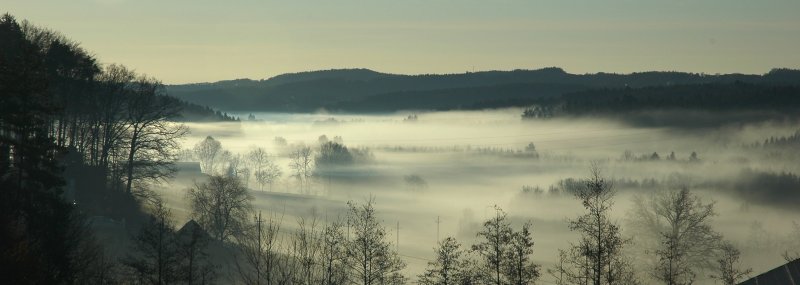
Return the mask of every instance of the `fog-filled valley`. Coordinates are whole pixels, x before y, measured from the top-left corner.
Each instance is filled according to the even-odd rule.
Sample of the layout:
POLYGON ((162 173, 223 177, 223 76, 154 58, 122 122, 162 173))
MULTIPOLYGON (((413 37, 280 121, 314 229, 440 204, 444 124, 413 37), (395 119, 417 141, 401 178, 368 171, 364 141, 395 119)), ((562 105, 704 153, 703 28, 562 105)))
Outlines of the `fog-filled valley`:
MULTIPOLYGON (((101 23, 126 23, 125 32, 79 23, 102 13, 70 17, 68 26, 82 37, 102 29, 99 45, 124 43, 123 54, 151 53, 145 60, 123 64, 106 62, 64 34, 8 14, 0 15, 0 270, 0 284, 71 284, 424 285, 565 285, 714 284, 737 285, 791 284, 800 279, 800 80, 795 53, 781 54, 770 48, 769 64, 750 58, 753 48, 708 40, 714 51, 691 55, 675 66, 670 54, 693 46, 684 44, 670 52, 618 42, 594 45, 559 43, 558 50, 569 51, 565 66, 590 72, 570 72, 537 60, 533 67, 517 67, 537 51, 500 42, 466 53, 457 51, 474 44, 441 44, 427 33, 454 32, 473 41, 485 41, 474 32, 525 40, 517 33, 546 31, 521 29, 502 16, 474 25, 459 20, 429 31, 425 21, 408 26, 391 22, 329 25, 323 19, 307 27, 305 8, 301 24, 270 16, 269 29, 294 39, 264 48, 266 36, 246 31, 252 25, 213 14, 195 14, 189 11, 212 3, 181 5, 179 10, 150 9, 168 22, 140 20, 138 6, 131 1, 91 1, 106 12, 101 23), (510 63, 463 71, 466 60, 442 70, 442 58, 467 54, 470 62, 491 50, 514 55, 510 63), (264 66, 255 56, 276 56, 265 73, 232 73, 222 59, 264 66), (391 63, 352 69, 364 58, 398 59, 417 73, 392 73, 391 63), (362 32, 386 41, 397 36, 404 42, 399 50, 337 35, 362 32), (448 50, 403 57, 378 53, 424 48, 433 42, 448 50), (579 58, 567 46, 590 47, 593 61, 579 58), (286 70, 272 65, 298 60, 301 72, 277 73, 286 70), (403 34, 424 31, 424 40, 406 43, 403 34), (338 50, 329 46, 351 41, 363 46, 338 50), (285 32, 297 28, 314 30, 314 37, 285 32), (613 56, 595 48, 624 46, 613 56), (317 61, 347 59, 331 68, 317 61), (181 27, 183 34, 173 37, 159 35, 181 27), (117 16, 136 11, 136 23, 117 16), (204 48, 213 53, 182 58, 204 48), (321 38, 328 41, 318 46, 307 43, 321 38), (685 65, 693 72, 670 71, 685 65), (206 24, 220 25, 194 34, 206 24), (154 30, 134 32, 140 24, 154 30), (634 50, 657 53, 643 57, 634 50)), ((589 28, 592 41, 606 41, 603 31, 626 32, 624 38, 646 37, 616 23, 589 28)), ((793 31, 787 21, 757 25, 765 38, 793 31)), ((393 11, 404 5, 358 3, 360 8, 393 11)), ((584 29, 570 24, 555 38, 570 39, 584 29)), ((788 35, 774 42, 751 41, 795 46, 788 35)), ((659 28, 642 25, 648 39, 659 28)), ((753 27, 734 29, 737 40, 753 27)), ((709 29, 703 25, 680 25, 680 29, 709 29)), ((62 2, 42 10, 61 12, 62 2)), ((502 5, 527 5, 525 1, 511 1, 502 5)))
MULTIPOLYGON (((633 197, 649 197, 657 193, 687 187, 707 202, 714 203, 713 228, 742 250, 742 263, 759 273, 785 262, 781 254, 794 248, 800 216, 795 206, 800 198, 795 192, 799 184, 796 145, 780 146, 769 144, 770 138, 796 136, 796 124, 776 122, 726 125, 718 128, 687 129, 663 127, 635 127, 623 121, 598 117, 566 119, 520 120, 521 109, 465 111, 363 115, 260 113, 234 114, 252 119, 238 123, 189 123, 190 132, 182 144, 184 149, 177 178, 159 188, 179 220, 188 220, 190 213, 185 193, 196 181, 202 181, 198 159, 194 154, 195 145, 210 137, 219 142, 225 153, 214 161, 216 173, 238 173, 247 183, 255 198, 253 202, 257 210, 281 217, 287 235, 300 218, 330 220, 342 216, 349 201, 363 202, 373 198, 377 211, 400 255, 407 264, 406 275, 422 274, 428 261, 436 259, 432 250, 438 239, 451 235, 466 245, 475 242, 482 223, 496 214, 494 205, 505 211, 515 227, 531 220, 534 242, 532 260, 546 268, 552 267, 560 250, 580 238, 569 229, 568 220, 582 213, 581 203, 572 195, 589 175, 593 164, 608 179, 616 192, 611 216, 623 227, 623 236, 634 237, 629 253, 645 265, 654 261, 647 256, 645 235, 634 229, 633 197), (292 152, 303 147, 311 148, 311 157, 319 157, 321 145, 332 142, 343 145, 355 159, 334 166, 315 165, 305 184, 292 167, 292 152), (261 147, 283 173, 268 185, 262 185, 247 173, 248 153, 261 147)), ((700 274, 700 281, 709 282, 707 269, 700 274)), ((554 280, 547 273, 540 280, 554 280)))

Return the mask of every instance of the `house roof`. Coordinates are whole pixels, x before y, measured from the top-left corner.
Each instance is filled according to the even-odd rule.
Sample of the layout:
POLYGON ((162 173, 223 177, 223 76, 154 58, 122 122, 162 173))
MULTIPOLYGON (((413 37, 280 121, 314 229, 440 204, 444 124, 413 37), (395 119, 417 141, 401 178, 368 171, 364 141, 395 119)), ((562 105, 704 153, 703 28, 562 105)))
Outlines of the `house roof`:
POLYGON ((195 234, 199 233, 200 237, 210 239, 210 235, 193 219, 185 223, 183 227, 180 228, 177 232, 177 236, 180 238, 187 237, 191 237, 193 232, 198 231, 195 234))
POLYGON ((738 284, 740 285, 768 285, 777 284, 800 285, 800 259, 795 259, 795 260, 787 263, 738 284))

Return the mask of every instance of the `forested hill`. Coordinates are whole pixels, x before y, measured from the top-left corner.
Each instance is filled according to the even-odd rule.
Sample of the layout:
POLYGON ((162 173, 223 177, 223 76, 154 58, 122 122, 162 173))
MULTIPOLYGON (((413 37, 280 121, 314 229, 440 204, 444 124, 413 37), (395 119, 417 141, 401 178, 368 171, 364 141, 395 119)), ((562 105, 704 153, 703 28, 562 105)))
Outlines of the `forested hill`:
POLYGON ((402 75, 382 73, 364 69, 352 69, 330 70, 285 74, 262 80, 241 79, 211 83, 204 83, 167 86, 169 93, 186 101, 231 111, 261 111, 312 112, 317 110, 374 112, 393 111, 407 109, 461 109, 494 104, 498 107, 518 105, 535 99, 588 90, 611 88, 633 88, 739 82, 772 86, 800 84, 800 70, 776 69, 762 75, 732 74, 714 75, 678 72, 645 72, 626 74, 598 73, 592 74, 570 74, 559 68, 553 67, 535 70, 491 71, 433 75, 402 75))

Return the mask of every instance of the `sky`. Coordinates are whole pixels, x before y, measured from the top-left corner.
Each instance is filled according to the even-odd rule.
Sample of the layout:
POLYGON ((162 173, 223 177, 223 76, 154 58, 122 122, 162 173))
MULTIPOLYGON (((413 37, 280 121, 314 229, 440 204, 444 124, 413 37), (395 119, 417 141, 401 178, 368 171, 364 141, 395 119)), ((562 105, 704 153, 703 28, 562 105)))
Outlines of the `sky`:
POLYGON ((460 73, 468 71, 528 69, 557 66, 571 73, 615 72, 620 73, 656 70, 713 73, 739 73, 762 74, 776 67, 800 68, 800 0, 674 0, 670 1, 636 0, 335 0, 318 1, 304 0, 283 1, 261 0, 70 0, 0 0, 0 11, 63 33, 97 56, 104 63, 120 63, 170 84, 217 81, 240 78, 265 79, 282 73, 337 68, 367 68, 382 72, 406 74, 442 73, 460 73))

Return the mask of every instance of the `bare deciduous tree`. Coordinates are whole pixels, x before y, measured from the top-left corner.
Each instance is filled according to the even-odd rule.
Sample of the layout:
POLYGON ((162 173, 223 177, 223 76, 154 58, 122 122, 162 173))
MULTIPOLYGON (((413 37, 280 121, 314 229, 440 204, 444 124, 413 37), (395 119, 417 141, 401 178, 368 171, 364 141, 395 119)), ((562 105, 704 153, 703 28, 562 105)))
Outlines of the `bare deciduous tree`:
POLYGON ((322 231, 320 253, 319 255, 322 268, 322 284, 328 285, 345 284, 347 277, 346 267, 347 257, 346 247, 347 242, 343 228, 343 223, 337 220, 327 224, 322 231))
POLYGON ((274 183, 280 179, 283 174, 281 169, 278 165, 271 161, 269 161, 264 168, 256 172, 255 175, 258 182, 262 189, 264 184, 268 184, 270 186, 269 188, 270 192, 274 183))
POLYGON ((269 161, 269 156, 265 149, 260 147, 251 149, 248 153, 247 151, 246 157, 247 163, 254 174, 259 172, 263 170, 263 169, 269 161))
POLYGON ((290 156, 291 161, 289 165, 293 172, 293 176, 299 181, 301 191, 305 192, 309 190, 308 180, 313 174, 313 164, 312 151, 310 147, 306 146, 300 146, 291 151, 290 156))
POLYGON ((800 224, 793 220, 792 225, 792 230, 788 237, 790 244, 788 245, 789 249, 785 250, 781 255, 786 262, 791 262, 800 258, 800 224))
POLYGON ((173 166, 179 149, 178 140, 187 133, 187 128, 183 125, 166 121, 179 115, 181 108, 176 102, 160 92, 163 87, 157 80, 143 77, 136 81, 127 105, 128 141, 128 149, 126 183, 126 192, 131 193, 133 182, 146 180, 155 181, 171 177, 175 170, 173 166))
POLYGON ((711 218, 715 215, 714 208, 714 203, 704 203, 701 198, 690 191, 686 186, 678 190, 672 190, 659 194, 653 195, 650 199, 636 198, 633 212, 635 228, 642 232, 642 236, 649 236, 655 239, 654 247, 648 250, 656 253, 658 259, 654 267, 653 276, 667 284, 690 284, 696 279, 696 268, 711 268, 713 258, 721 245, 721 235, 712 229, 710 224, 711 218))
POLYGON ((99 125, 101 134, 99 139, 100 147, 99 165, 108 168, 110 163, 110 158, 120 147, 129 127, 125 122, 125 111, 127 100, 128 87, 135 77, 135 73, 121 65, 112 64, 106 67, 98 79, 101 83, 98 91, 103 94, 97 97, 99 125))
POLYGON ((751 268, 743 269, 739 268, 740 251, 732 244, 728 242, 724 242, 721 247, 719 256, 717 260, 717 268, 718 273, 710 276, 711 278, 719 280, 723 285, 734 285, 743 279, 747 278, 752 272, 751 268))
POLYGON ((275 283, 278 265, 280 256, 278 250, 280 243, 279 234, 283 217, 278 217, 272 216, 266 221, 262 219, 261 212, 254 218, 254 224, 249 225, 236 239, 239 249, 240 256, 236 257, 236 267, 241 281, 246 284, 271 284, 275 283))
POLYGON ((215 165, 218 161, 219 157, 223 150, 220 142, 215 139, 211 136, 207 136, 206 138, 199 142, 194 146, 194 151, 197 158, 199 159, 202 171, 207 174, 213 175, 215 170, 215 165))
POLYGON ((269 157, 269 155, 264 149, 259 147, 251 150, 247 155, 248 162, 259 185, 259 189, 263 190, 263 185, 270 184, 270 191, 274 182, 281 177, 282 171, 279 166, 272 161, 269 157))
POLYGON ((252 208, 251 201, 253 198, 247 191, 238 178, 225 176, 211 176, 207 183, 196 183, 194 187, 190 189, 187 194, 191 206, 192 216, 216 239, 220 241, 224 241, 228 240, 235 234, 243 230, 246 221, 252 208))
POLYGON ((634 284, 638 283, 622 253, 623 247, 631 241, 621 236, 620 226, 609 217, 613 204, 614 191, 611 184, 601 176, 599 168, 594 164, 591 169, 591 175, 585 182, 585 187, 575 194, 585 209, 585 213, 577 218, 570 221, 570 229, 577 232, 582 236, 579 243, 573 244, 566 250, 560 250, 560 259, 554 268, 549 270, 550 274, 556 277, 560 284, 634 284))
POLYGON ((300 284, 316 284, 320 283, 318 263, 319 259, 320 247, 319 233, 317 227, 318 226, 316 217, 314 215, 311 219, 301 218, 298 219, 297 228, 292 237, 291 252, 292 262, 296 267, 296 271, 294 279, 295 283, 300 284))

